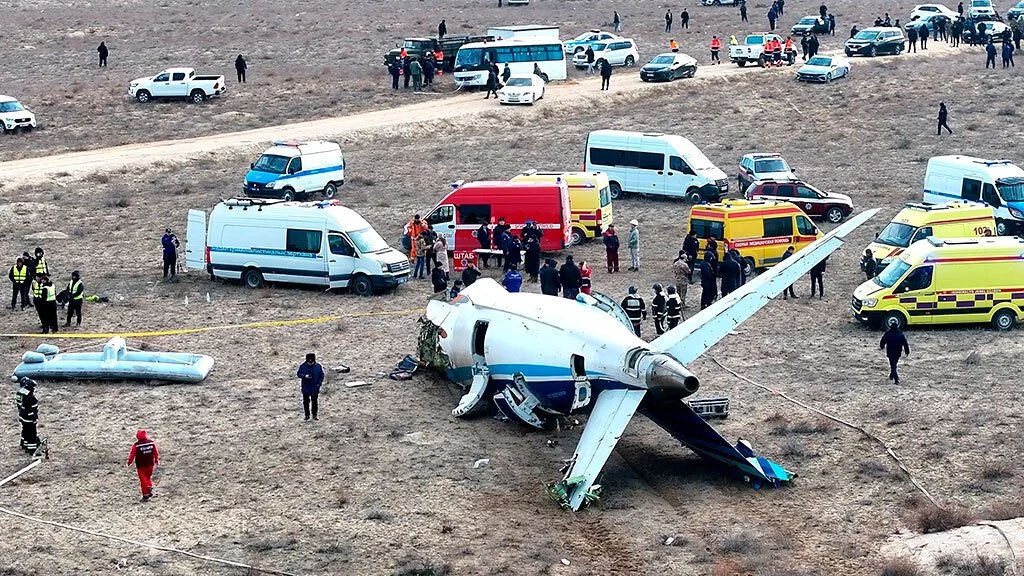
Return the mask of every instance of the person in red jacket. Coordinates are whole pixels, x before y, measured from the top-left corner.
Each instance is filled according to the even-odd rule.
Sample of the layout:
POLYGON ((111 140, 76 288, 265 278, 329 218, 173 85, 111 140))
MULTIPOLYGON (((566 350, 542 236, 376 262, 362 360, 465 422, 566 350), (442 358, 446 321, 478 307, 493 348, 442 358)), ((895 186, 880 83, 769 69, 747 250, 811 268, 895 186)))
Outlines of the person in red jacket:
POLYGON ((720 63, 719 53, 722 47, 721 41, 716 35, 712 37, 710 49, 711 49, 711 61, 713 65, 721 64, 720 63))
POLYGON ((143 502, 149 501, 153 494, 153 484, 152 477, 159 460, 159 455, 156 445, 148 436, 146 430, 138 430, 136 436, 137 440, 132 446, 126 464, 126 468, 134 462, 136 466, 141 488, 143 502))

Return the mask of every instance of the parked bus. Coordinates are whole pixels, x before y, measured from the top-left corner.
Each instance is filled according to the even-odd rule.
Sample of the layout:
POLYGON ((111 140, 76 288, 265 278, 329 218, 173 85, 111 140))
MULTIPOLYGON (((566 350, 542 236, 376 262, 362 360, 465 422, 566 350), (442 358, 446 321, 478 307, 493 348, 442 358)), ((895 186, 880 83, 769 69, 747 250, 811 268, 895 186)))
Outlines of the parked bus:
POLYGON ((463 87, 485 86, 488 78, 488 69, 491 63, 496 63, 500 74, 504 69, 505 63, 509 64, 512 76, 520 76, 532 74, 536 63, 546 81, 563 80, 567 79, 567 66, 562 44, 556 39, 529 37, 516 37, 506 40, 465 44, 457 52, 454 73, 455 82, 463 87))

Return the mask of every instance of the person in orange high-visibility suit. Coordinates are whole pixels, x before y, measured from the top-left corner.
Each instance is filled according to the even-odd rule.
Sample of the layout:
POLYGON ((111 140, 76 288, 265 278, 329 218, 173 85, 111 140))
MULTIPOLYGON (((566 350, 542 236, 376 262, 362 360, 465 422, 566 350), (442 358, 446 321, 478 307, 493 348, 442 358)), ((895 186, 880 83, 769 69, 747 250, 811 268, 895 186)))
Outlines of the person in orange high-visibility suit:
POLYGON ((670 43, 670 50, 673 52, 678 52, 678 44, 676 40, 671 38, 670 43))
POLYGON ((434 52, 434 59, 437 64, 437 76, 443 76, 445 66, 444 61, 444 54, 442 50, 438 50, 434 52))
POLYGON ((426 222, 420 218, 420 214, 415 214, 413 218, 406 226, 406 235, 410 240, 409 254, 411 262, 415 262, 417 254, 415 241, 427 228, 426 222))
POLYGON ((719 55, 722 47, 721 40, 717 36, 713 36, 710 47, 711 53, 711 61, 714 66, 721 63, 719 55))
POLYGON ((134 462, 140 483, 143 503, 152 499, 153 484, 152 477, 155 469, 159 462, 159 455, 156 445, 148 436, 146 430, 138 430, 136 436, 137 440, 132 446, 126 464, 126 468, 134 462))

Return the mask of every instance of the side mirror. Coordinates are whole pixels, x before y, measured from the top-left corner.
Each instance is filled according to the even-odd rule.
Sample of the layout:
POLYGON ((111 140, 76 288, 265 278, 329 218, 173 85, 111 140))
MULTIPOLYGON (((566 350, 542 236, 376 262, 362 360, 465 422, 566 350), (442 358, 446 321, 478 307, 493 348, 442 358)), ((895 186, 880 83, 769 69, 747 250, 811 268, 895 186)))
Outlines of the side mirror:
POLYGON ((250 169, 254 169, 254 163, 251 163, 250 165, 250 169))
POLYGON ((874 237, 875 237, 876 241, 879 238, 880 234, 880 232, 876 232, 874 237))

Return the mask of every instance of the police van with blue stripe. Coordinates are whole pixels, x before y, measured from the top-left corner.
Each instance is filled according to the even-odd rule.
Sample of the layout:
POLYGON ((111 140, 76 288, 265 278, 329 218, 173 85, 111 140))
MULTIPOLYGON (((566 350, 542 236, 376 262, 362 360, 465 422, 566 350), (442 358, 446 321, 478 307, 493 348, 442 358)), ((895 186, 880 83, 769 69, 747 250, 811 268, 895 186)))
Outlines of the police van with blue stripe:
POLYGON ((303 284, 333 289, 346 288, 359 295, 367 296, 396 287, 408 281, 410 270, 408 258, 385 241, 364 218, 336 200, 319 202, 294 202, 246 198, 234 198, 220 203, 213 209, 208 221, 204 210, 189 210, 186 246, 186 264, 189 269, 206 270, 214 278, 239 280, 247 287, 258 288, 269 282, 303 284))
POLYGON ((300 142, 292 141, 274 141, 272 147, 265 151, 246 174, 243 184, 243 194, 248 197, 279 198, 285 200, 307 199, 314 195, 321 195, 326 199, 333 199, 345 179, 343 154, 339 145, 333 142, 317 141, 300 142))
POLYGON ((986 204, 994 208, 997 235, 1019 234, 1024 228, 1024 170, 1007 160, 989 160, 959 155, 935 156, 928 161, 925 178, 923 198, 924 202, 936 204, 957 200, 967 200, 986 204))

